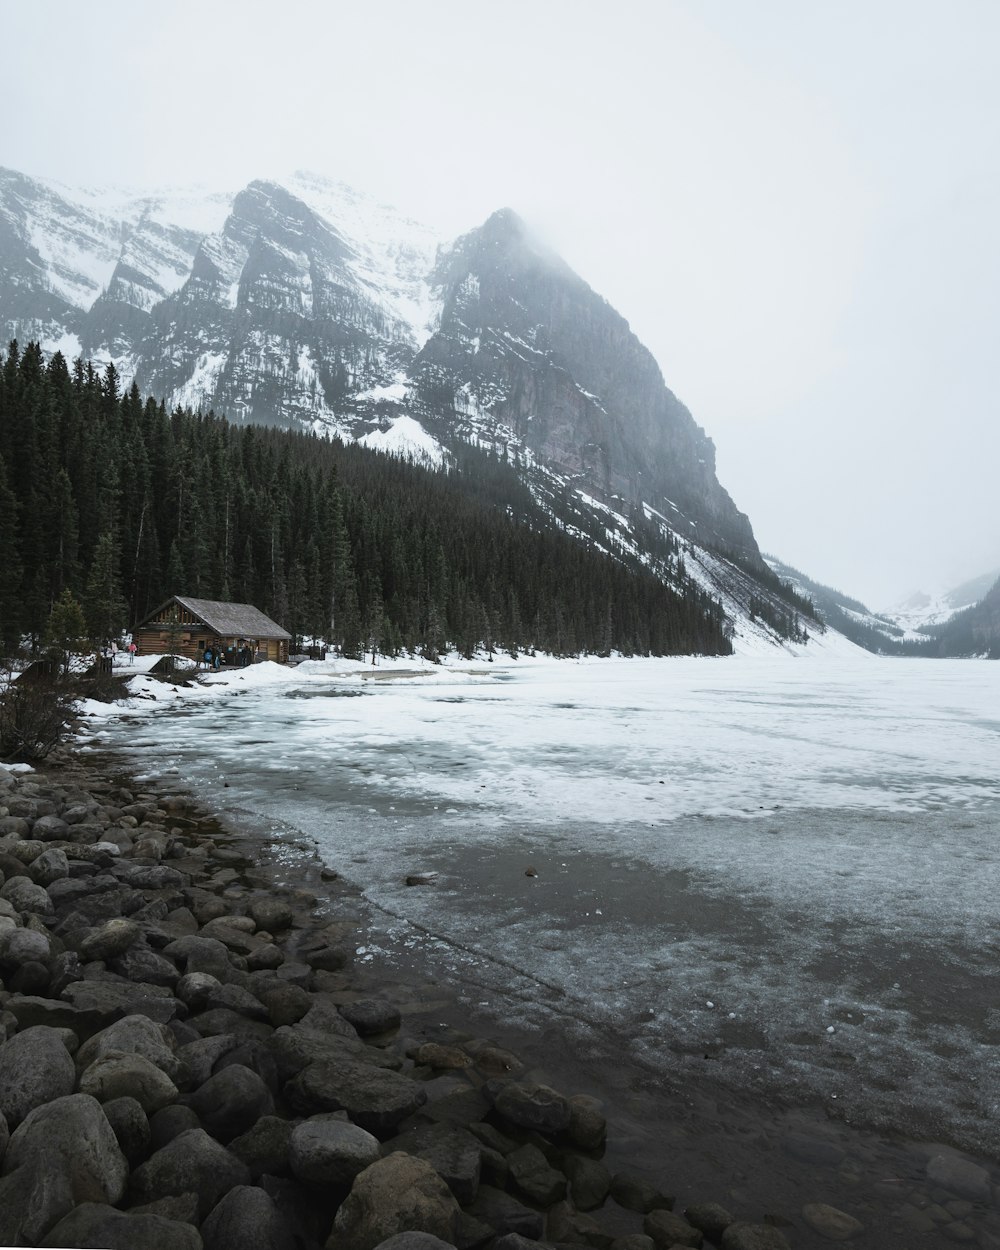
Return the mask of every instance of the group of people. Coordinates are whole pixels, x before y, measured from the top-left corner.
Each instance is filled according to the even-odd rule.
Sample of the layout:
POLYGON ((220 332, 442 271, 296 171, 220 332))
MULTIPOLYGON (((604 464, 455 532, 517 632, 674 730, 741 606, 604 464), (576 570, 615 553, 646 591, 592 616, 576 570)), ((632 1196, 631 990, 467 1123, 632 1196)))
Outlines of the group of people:
POLYGON ((128 643, 120 646, 117 640, 111 639, 106 641, 102 649, 102 657, 109 662, 107 667, 113 667, 117 660, 119 655, 127 654, 129 663, 133 665, 138 646, 132 638, 128 643))
POLYGON ((251 664, 254 658, 254 649, 249 643, 243 643, 239 646, 231 645, 227 647, 219 645, 207 645, 201 655, 201 662, 206 668, 218 670, 222 665, 240 667, 245 667, 251 664))

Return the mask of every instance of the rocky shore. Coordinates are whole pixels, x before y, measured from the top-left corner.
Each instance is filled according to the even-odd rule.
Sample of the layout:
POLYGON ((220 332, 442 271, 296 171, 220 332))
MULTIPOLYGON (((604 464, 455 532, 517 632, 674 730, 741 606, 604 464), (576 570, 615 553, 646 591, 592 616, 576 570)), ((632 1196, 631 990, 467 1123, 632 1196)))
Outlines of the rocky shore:
MULTIPOLYGON (((774 1224, 749 1222, 710 1199, 675 1211, 673 1197, 640 1176, 605 1167, 606 1107, 572 1090, 559 1092, 532 1079, 518 1056, 492 1039, 449 1030, 433 1041, 410 1034, 399 1010, 354 966, 357 926, 346 894, 338 915, 336 875, 313 863, 310 881, 281 886, 251 846, 185 797, 97 775, 68 755, 45 773, 0 773, 0 1244, 124 1248, 131 1250, 369 1250, 388 1245, 394 1250, 533 1250, 540 1244, 600 1250, 658 1250, 707 1244, 726 1250, 788 1250, 789 1238, 774 1224)), ((847 1241, 863 1233, 858 1219, 818 1201, 800 1210, 805 1229, 825 1241, 847 1241)), ((964 1210, 989 1197, 989 1180, 968 1168, 959 1176, 937 1178, 964 1210)), ((957 1207, 933 1227, 951 1242, 976 1241, 957 1207)))

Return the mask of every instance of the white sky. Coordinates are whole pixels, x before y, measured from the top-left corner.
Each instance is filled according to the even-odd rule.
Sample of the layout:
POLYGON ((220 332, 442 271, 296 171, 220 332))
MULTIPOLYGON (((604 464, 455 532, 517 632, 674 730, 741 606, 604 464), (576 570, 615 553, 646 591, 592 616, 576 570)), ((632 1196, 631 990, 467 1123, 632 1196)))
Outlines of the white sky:
POLYGON ((615 0, 512 0, 488 5, 468 0, 386 0, 370 5, 301 0, 179 0, 155 6, 124 0, 36 0, 5 11, 0 164, 72 183, 240 185, 305 167, 373 192, 451 234, 470 228, 503 204, 516 208, 629 322, 661 363, 665 379, 717 443, 719 478, 751 519, 760 544, 807 573, 883 608, 917 586, 934 590, 1000 565, 1000 512, 994 500, 1000 438, 995 367, 1000 307, 1000 8, 996 0, 615 0))

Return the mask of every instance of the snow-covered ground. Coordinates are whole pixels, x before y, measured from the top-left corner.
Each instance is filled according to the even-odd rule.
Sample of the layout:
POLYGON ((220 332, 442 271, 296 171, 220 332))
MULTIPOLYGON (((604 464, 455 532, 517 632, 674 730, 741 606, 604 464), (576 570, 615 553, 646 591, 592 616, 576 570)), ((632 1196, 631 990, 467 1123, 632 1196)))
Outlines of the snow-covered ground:
POLYGON ((905 660, 807 651, 804 656, 750 654, 727 659, 513 661, 439 667, 413 661, 369 669, 343 664, 261 665, 176 692, 139 675, 134 708, 94 724, 94 743, 121 746, 150 774, 173 775, 221 807, 236 807, 313 836, 327 862, 360 885, 386 918, 362 957, 427 958, 477 1003, 532 1024, 554 1014, 572 1027, 613 1032, 640 1062, 677 1073, 712 1062, 712 1074, 745 1088, 820 1096, 842 1113, 998 1149, 1000 1011, 993 992, 1000 916, 1000 666, 982 662, 905 660), (406 889, 407 872, 438 871, 434 888, 406 889))

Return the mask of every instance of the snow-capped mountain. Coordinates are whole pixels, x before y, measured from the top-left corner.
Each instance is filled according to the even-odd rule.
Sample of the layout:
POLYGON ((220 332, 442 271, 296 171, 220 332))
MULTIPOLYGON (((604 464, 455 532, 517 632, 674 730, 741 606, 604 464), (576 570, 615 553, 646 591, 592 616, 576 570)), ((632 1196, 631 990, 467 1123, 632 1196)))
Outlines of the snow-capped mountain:
POLYGON ((904 630, 912 633, 926 635, 927 629, 945 624, 959 613, 981 602, 1000 578, 1000 569, 994 569, 952 588, 933 592, 916 591, 882 614, 904 630))
POLYGON ((799 637, 797 614, 809 605, 789 598, 760 555, 749 522, 716 479, 714 445, 665 384, 656 362, 613 308, 531 235, 514 213, 503 209, 454 243, 339 183, 301 173, 280 182, 255 181, 233 194, 202 191, 126 193, 69 189, 0 169, 0 334, 100 363, 113 362, 125 381, 174 405, 216 410, 234 420, 314 430, 441 465, 462 441, 487 446, 516 464, 534 494, 560 524, 613 553, 627 551, 654 565, 665 579, 698 586, 723 601, 736 636, 799 637))

